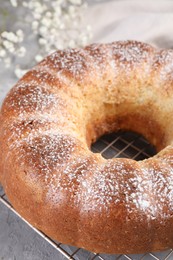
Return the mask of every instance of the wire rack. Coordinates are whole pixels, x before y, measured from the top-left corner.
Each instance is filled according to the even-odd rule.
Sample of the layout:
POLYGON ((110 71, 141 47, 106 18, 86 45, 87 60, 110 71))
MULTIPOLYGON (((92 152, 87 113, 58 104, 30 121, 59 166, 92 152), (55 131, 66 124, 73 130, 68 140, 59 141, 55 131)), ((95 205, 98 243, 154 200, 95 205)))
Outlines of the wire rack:
MULTIPOLYGON (((128 158, 132 158, 136 160, 142 160, 149 157, 154 155, 156 152, 155 150, 144 138, 137 134, 129 132, 121 132, 117 133, 114 133, 104 136, 92 145, 91 149, 93 152, 97 152, 101 153, 103 157, 107 158, 120 157, 128 158)), ((26 223, 38 234, 48 243, 57 250, 57 260, 60 252, 66 259, 77 260, 138 260, 169 260, 173 259, 173 250, 171 249, 163 252, 142 254, 138 255, 116 255, 98 254, 87 251, 86 250, 70 246, 64 245, 60 243, 54 241, 41 232, 34 228, 15 211, 8 200, 1 186, 0 187, 0 201, 7 207, 16 214, 26 223)))

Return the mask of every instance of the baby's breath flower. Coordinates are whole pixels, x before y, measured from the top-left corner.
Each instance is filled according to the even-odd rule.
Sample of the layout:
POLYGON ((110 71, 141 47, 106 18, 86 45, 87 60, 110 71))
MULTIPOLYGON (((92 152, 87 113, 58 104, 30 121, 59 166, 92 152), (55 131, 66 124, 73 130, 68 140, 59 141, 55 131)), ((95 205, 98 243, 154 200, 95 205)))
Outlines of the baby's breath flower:
POLYGON ((38 20, 41 19, 41 14, 37 12, 36 11, 33 15, 34 19, 38 20))
POLYGON ((9 32, 5 31, 1 33, 1 35, 3 38, 15 43, 16 43, 18 42, 18 38, 15 33, 11 32, 9 32))
POLYGON ((16 34, 18 38, 18 42, 22 42, 24 38, 24 32, 20 29, 19 28, 16 32, 16 34))
POLYGON ((44 58, 40 55, 36 55, 35 58, 36 61, 39 62, 44 58))
POLYGON ((28 7, 28 2, 24 1, 23 0, 22 4, 24 7, 28 7))
POLYGON ((13 43, 7 40, 4 40, 3 42, 3 46, 8 50, 9 50, 14 47, 13 43))
POLYGON ((40 38, 39 41, 40 46, 41 45, 45 45, 47 42, 47 40, 43 38, 40 38))
POLYGON ((33 21, 32 24, 32 29, 34 33, 37 33, 38 32, 38 28, 39 24, 38 21, 33 21))
POLYGON ((45 17, 50 18, 52 17, 52 13, 49 11, 48 10, 45 14, 45 17))
POLYGON ((18 5, 17 0, 10 0, 11 4, 13 7, 17 7, 18 5))
MULTIPOLYGON (((82 21, 83 19, 83 12, 86 7, 85 0, 51 0, 53 1, 45 0, 32 0, 28 1, 10 0, 12 7, 21 6, 25 10, 27 15, 23 16, 24 21, 22 29, 27 23, 31 29, 31 32, 20 29, 16 31, 5 31, 0 34, 0 60, 3 61, 6 67, 13 65, 15 58, 19 57, 20 59, 29 53, 28 57, 32 56, 27 40, 32 38, 29 36, 35 37, 35 43, 38 47, 32 49, 37 50, 37 52, 34 58, 35 62, 39 62, 47 55, 58 49, 63 49, 69 47, 73 47, 85 45, 91 37, 91 28, 83 25, 82 21)), ((24 70, 17 64, 14 69, 14 72, 17 77, 21 77, 26 70, 24 70)), ((16 14, 16 23, 18 17, 16 14)))
POLYGON ((19 65, 17 65, 14 71, 14 72, 17 77, 18 78, 20 78, 28 71, 26 70, 21 69, 19 65))
POLYGON ((3 60, 5 64, 6 68, 9 68, 11 64, 11 58, 6 56, 3 60))
POLYGON ((74 48, 75 46, 75 41, 73 39, 69 41, 69 46, 70 48, 74 48))
POLYGON ((0 49, 0 58, 4 58, 7 54, 7 53, 4 49, 0 49))
POLYGON ((42 23, 44 27, 45 26, 50 27, 51 23, 52 22, 50 18, 44 17, 41 21, 41 25, 42 23))
POLYGON ((62 15, 62 10, 60 4, 54 3, 52 3, 52 7, 54 8, 54 16, 56 13, 57 18, 58 17, 62 15))
POLYGON ((69 0, 69 2, 72 4, 79 5, 83 2, 80 0, 69 0))
POLYGON ((17 55, 20 57, 24 57, 26 52, 26 48, 22 46, 17 50, 17 55))

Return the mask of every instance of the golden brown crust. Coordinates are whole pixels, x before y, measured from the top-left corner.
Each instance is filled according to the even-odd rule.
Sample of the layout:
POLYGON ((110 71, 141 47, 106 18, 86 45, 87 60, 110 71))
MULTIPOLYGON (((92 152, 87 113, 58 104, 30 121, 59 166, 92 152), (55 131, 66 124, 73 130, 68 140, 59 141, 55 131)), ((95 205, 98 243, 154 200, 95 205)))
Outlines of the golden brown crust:
POLYGON ((70 49, 63 51, 58 51, 46 58, 23 77, 9 93, 2 106, 0 116, 0 143, 1 147, 0 160, 0 179, 10 200, 19 213, 34 225, 53 238, 61 242, 83 247, 92 251, 110 253, 136 253, 162 250, 173 246, 173 152, 172 142, 173 138, 173 95, 173 50, 158 50, 147 44, 133 41, 126 41, 107 44, 93 44, 82 49, 70 49), (155 156, 147 160, 138 162, 128 159, 116 159, 106 160, 99 154, 93 154, 89 149, 90 144, 101 135, 119 129, 132 130, 140 133, 147 137, 157 148, 160 152, 155 156))

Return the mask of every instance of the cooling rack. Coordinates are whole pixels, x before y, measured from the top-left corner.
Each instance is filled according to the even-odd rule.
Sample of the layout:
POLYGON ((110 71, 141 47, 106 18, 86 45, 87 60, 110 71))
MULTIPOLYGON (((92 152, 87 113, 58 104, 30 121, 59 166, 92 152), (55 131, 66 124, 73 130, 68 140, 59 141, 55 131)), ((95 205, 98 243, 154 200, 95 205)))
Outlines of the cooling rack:
MULTIPOLYGON (((33 227, 20 216, 13 208, 10 203, 1 186, 0 187, 0 202, 11 211, 19 217, 19 221, 23 221, 35 232, 47 243, 53 247, 57 251, 56 259, 82 260, 144 260, 173 260, 173 250, 171 249, 163 252, 151 253, 136 255, 116 255, 98 254, 89 252, 83 249, 78 248, 61 244, 51 239, 41 232, 33 227)), ((104 136, 92 145, 91 149, 93 152, 97 152, 101 153, 103 157, 107 158, 120 157, 128 158, 132 158, 136 160, 142 160, 151 156, 155 155, 155 150, 144 138, 137 134, 129 132, 117 132, 119 133, 114 133, 104 136)), ((1 254, 0 257, 1 260, 1 254)))

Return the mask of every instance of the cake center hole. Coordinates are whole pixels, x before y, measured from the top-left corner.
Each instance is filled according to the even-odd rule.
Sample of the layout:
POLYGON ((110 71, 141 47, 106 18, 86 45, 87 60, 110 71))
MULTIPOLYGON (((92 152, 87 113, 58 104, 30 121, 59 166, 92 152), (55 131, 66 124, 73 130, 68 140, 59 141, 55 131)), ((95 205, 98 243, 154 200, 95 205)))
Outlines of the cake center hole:
POLYGON ((97 153, 101 153, 102 156, 107 159, 116 158, 131 158, 137 161, 146 159, 147 158, 154 156, 156 154, 156 150, 154 146, 152 145, 142 136, 133 132, 128 132, 120 131, 118 132, 105 135, 104 135, 100 138, 94 143, 92 144, 91 149, 93 152, 97 153))

